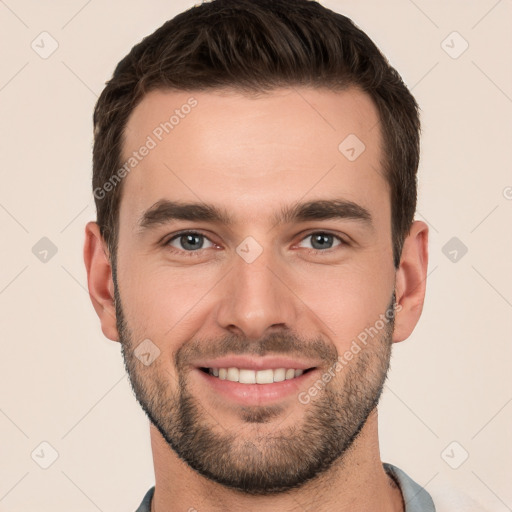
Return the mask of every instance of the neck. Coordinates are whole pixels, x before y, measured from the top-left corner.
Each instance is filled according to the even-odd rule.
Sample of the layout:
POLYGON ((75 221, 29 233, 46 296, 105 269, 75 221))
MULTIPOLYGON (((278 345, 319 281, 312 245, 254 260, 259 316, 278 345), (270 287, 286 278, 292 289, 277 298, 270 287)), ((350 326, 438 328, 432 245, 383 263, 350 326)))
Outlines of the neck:
POLYGON ((318 512, 362 512, 370 510, 378 510, 382 512, 404 512, 404 507, 402 495, 398 487, 383 469, 379 450, 377 413, 375 409, 349 450, 326 473, 296 489, 281 494, 266 496, 252 496, 230 489, 211 481, 194 471, 175 454, 152 423, 150 429, 155 472, 155 490, 152 502, 151 512, 171 512, 179 510, 207 510, 213 512, 221 512, 227 510, 245 510, 249 512, 271 512, 278 510, 285 512, 313 509, 318 512))

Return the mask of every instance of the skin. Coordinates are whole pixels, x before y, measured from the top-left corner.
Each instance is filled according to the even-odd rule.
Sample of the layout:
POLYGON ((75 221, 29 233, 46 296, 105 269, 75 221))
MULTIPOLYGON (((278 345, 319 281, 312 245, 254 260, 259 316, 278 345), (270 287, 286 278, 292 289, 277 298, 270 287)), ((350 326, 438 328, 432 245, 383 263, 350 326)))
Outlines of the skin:
MULTIPOLYGON (((299 436, 308 418, 313 421, 329 402, 343 406, 342 395, 353 384, 377 397, 388 367, 390 344, 408 339, 419 319, 423 307, 428 259, 428 226, 415 220, 404 244, 399 270, 393 267, 389 187, 381 172, 382 146, 377 111, 369 96, 354 88, 339 92, 307 88, 287 89, 252 98, 235 91, 154 91, 146 95, 127 122, 124 157, 138 149, 161 122, 193 96, 199 104, 123 179, 117 258, 117 309, 111 260, 96 223, 87 223, 84 253, 90 295, 106 338, 121 342, 132 383, 138 378, 139 392, 155 399, 154 408, 187 390, 200 415, 195 419, 219 439, 233 432, 231 469, 243 470, 243 455, 251 454, 253 465, 278 464, 267 444, 271 436, 299 436), (398 308, 392 331, 383 331, 307 404, 301 404, 295 395, 282 400, 262 422, 251 422, 242 407, 216 395, 185 365, 194 358, 225 347, 254 348, 271 347, 272 335, 281 335, 283 355, 308 356, 317 339, 326 358, 319 358, 320 369, 326 372, 334 360, 328 357, 343 355, 363 329, 374 324, 389 305, 394 291, 398 308), (275 225, 270 219, 280 207, 299 201, 337 198, 350 200, 366 208, 372 215, 373 229, 351 219, 335 219, 275 225), (161 199, 211 203, 226 208, 236 221, 232 226, 208 222, 173 221, 142 232, 137 223, 143 212, 161 199), (205 235, 205 247, 190 257, 178 238, 167 248, 159 242, 186 228, 205 235), (311 235, 320 231, 342 237, 349 244, 335 245, 328 254, 314 254, 311 235), (137 365, 132 350, 148 337, 161 352, 150 366, 137 365), (356 134, 365 144, 366 150, 352 163, 337 148, 348 134, 356 134), (264 251, 250 265, 236 253, 237 246, 251 235, 264 251), (374 384, 366 386, 357 367, 364 357, 371 366, 365 376, 374 384), (176 358, 185 363, 179 369, 176 358)), ((181 459, 157 427, 150 425, 156 484, 151 510, 259 511, 404 511, 402 496, 383 469, 379 453, 377 407, 373 408, 350 446, 332 448, 341 451, 315 477, 286 490, 248 493, 206 477, 181 459)), ((304 457, 321 444, 321 435, 304 444, 304 457)), ((340 406, 336 414, 344 422, 346 411, 340 406)))

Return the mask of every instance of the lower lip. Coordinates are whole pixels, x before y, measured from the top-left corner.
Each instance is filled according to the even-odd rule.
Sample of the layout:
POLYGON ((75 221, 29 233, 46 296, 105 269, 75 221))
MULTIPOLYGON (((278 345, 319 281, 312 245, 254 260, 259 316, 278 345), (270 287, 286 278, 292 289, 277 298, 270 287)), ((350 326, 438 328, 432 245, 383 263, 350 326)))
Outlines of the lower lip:
POLYGON ((243 384, 216 377, 202 371, 196 368, 195 371, 203 381, 219 394, 229 399, 242 405, 266 405, 280 400, 294 394, 298 394, 300 390, 305 388, 310 379, 314 379, 319 371, 317 368, 310 370, 306 373, 292 379, 266 384, 243 384))

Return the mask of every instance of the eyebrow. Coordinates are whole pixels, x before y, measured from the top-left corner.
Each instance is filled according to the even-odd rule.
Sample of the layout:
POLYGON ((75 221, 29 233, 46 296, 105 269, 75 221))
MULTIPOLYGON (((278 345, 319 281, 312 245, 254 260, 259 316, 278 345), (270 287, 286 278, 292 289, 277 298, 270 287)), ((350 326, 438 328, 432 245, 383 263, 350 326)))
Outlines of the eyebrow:
MULTIPOLYGON (((332 200, 315 200, 303 203, 298 202, 288 206, 284 206, 274 214, 271 220, 273 226, 288 223, 318 220, 343 219, 354 220, 373 230, 372 216, 367 209, 349 200, 334 199, 332 200)), ((231 226, 235 224, 234 218, 224 208, 204 203, 187 203, 162 199, 143 212, 138 221, 139 231, 145 231, 157 226, 176 220, 211 222, 231 226)))

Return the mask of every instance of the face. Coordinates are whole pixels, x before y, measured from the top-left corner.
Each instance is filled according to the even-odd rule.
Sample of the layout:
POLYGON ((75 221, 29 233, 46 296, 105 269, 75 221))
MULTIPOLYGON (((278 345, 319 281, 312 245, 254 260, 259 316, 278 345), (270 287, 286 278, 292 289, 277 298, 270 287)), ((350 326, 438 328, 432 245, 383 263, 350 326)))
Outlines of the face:
POLYGON ((117 326, 125 364, 138 400, 171 449, 195 470, 218 483, 252 494, 269 494, 294 488, 322 473, 343 458, 378 401, 388 368, 392 341, 395 274, 392 255, 389 189, 381 170, 382 151, 377 112, 369 97, 354 89, 336 93, 305 88, 277 90, 254 98, 234 92, 150 92, 135 109, 126 128, 124 151, 125 162, 136 153, 137 162, 124 179, 119 218, 119 238, 114 277, 117 326))

